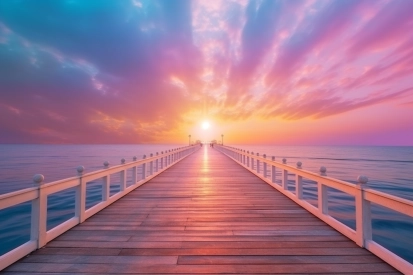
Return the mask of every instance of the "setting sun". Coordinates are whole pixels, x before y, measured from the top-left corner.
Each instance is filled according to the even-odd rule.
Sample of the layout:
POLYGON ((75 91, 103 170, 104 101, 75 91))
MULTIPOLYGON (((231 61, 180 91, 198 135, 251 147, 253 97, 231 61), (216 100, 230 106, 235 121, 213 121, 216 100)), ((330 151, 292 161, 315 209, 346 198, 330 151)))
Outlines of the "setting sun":
POLYGON ((204 121, 202 124, 202 128, 205 130, 209 128, 210 126, 209 122, 208 121, 204 121))

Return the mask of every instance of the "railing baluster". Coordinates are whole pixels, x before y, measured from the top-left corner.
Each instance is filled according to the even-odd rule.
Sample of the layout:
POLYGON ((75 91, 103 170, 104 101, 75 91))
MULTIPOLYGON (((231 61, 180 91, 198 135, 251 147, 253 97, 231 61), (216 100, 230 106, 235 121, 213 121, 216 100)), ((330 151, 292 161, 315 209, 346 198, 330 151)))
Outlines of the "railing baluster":
MULTIPOLYGON (((133 166, 132 171, 132 185, 136 184, 138 180, 137 179, 137 166, 133 166)), ((133 158, 134 163, 136 160, 137 162, 137 158, 135 155, 133 158)))
MULTIPOLYGON (((303 197, 303 191, 302 180, 302 176, 301 176, 297 174, 295 175, 296 189, 296 195, 298 199, 302 199, 303 197)), ((302 169, 302 164, 301 162, 297 162, 297 169, 302 169)))
POLYGON ((79 218, 79 223, 81 223, 85 221, 86 199, 86 183, 83 179, 84 166, 78 166, 77 169, 78 174, 79 178, 79 184, 76 188, 75 201, 75 216, 79 218))
POLYGON ((357 192, 355 197, 356 215, 356 224, 357 244, 362 247, 365 247, 367 241, 372 239, 372 234, 371 211, 371 203, 364 198, 365 194, 363 185, 368 182, 368 178, 365 176, 358 176, 358 183, 356 186, 357 192))
MULTIPOLYGON (((271 170, 271 179, 272 183, 276 183, 276 169, 275 165, 272 165, 271 170)), ((275 161, 275 156, 272 156, 272 161, 275 161)))
MULTIPOLYGON (((263 175, 265 179, 267 176, 267 163, 265 162, 263 162, 263 175)), ((266 154, 265 155, 264 153, 263 158, 266 159, 266 154)))
MULTIPOLYGON (((150 165, 149 171, 149 175, 152 176, 154 172, 154 165, 153 160, 151 160, 150 165)), ((151 159, 153 156, 152 152, 150 155, 151 159)))
POLYGON ((284 190, 288 190, 288 171, 284 169, 282 171, 282 186, 284 190))
POLYGON ((317 182, 318 190, 318 208, 321 213, 327 215, 328 213, 328 199, 327 186, 323 185, 321 182, 317 182))
MULTIPOLYGON (((126 188, 126 170, 122 170, 120 173, 120 192, 123 192, 126 188)), ((126 161, 123 157, 121 160, 121 164, 124 165, 126 161)))
MULTIPOLYGON (((110 174, 109 174, 104 177, 103 176, 104 181, 102 185, 102 201, 107 201, 109 199, 110 195, 110 174)), ((110 162, 106 161, 104 163, 104 167, 106 170, 109 166, 109 163, 110 162)))
POLYGON ((122 170, 120 173, 120 192, 123 192, 126 188, 126 170, 122 170))
POLYGON ((255 168, 255 160, 253 156, 255 155, 253 154, 255 153, 251 152, 251 169, 254 170, 255 168))
MULTIPOLYGON (((146 177, 146 163, 143 163, 142 166, 142 179, 145 179, 146 177)), ((143 159, 146 159, 146 155, 143 155, 143 159)))
POLYGON ((45 195, 42 189, 42 183, 44 180, 44 176, 40 174, 36 174, 33 178, 34 183, 38 186, 38 197, 32 201, 31 218, 31 233, 30 237, 32 241, 37 241, 37 248, 43 247, 46 243, 47 209, 47 195, 45 195))
POLYGON ((158 172, 159 170, 159 156, 158 158, 159 153, 157 151, 156 153, 156 157, 157 157, 155 161, 155 172, 158 172))
POLYGON ((259 153, 257 153, 257 165, 256 169, 258 174, 260 174, 260 160, 258 159, 259 155, 259 153))

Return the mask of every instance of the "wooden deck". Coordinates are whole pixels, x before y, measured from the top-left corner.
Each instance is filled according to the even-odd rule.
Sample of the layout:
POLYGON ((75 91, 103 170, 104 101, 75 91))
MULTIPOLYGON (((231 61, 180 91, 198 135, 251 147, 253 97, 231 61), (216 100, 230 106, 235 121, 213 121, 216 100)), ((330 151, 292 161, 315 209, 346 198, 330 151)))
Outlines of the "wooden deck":
POLYGON ((4 274, 125 274, 198 274, 232 273, 241 274, 307 274, 311 273, 356 274, 400 274, 396 270, 368 251, 359 247, 243 168, 214 149, 205 147, 198 151, 81 224, 4 270, 4 274))

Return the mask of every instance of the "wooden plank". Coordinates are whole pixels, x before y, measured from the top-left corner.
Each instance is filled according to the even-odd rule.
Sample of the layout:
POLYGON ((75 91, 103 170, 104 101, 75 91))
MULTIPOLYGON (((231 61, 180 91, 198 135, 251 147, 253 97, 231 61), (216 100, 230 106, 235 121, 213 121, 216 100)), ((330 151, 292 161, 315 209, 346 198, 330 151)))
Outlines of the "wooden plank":
POLYGON ((206 256, 179 256, 178 264, 189 265, 212 265, 235 264, 241 265, 250 264, 307 264, 314 263, 312 264, 329 263, 354 263, 352 264, 361 263, 383 263, 383 261, 372 255, 362 255, 353 256, 355 255, 347 256, 348 255, 332 256, 327 255, 319 256, 287 256, 283 255, 279 256, 267 256, 263 255, 255 256, 247 256, 243 255, 239 256, 213 256, 210 255, 206 256))
POLYGON ((7 268, 7 271, 22 272, 28 272, 34 270, 44 272, 64 272, 74 274, 80 272, 78 271, 103 274, 111 273, 120 274, 139 274, 162 273, 166 274, 183 273, 191 274, 214 273, 230 273, 234 274, 243 273, 250 273, 259 274, 263 273, 282 274, 290 274, 303 273, 308 274, 331 273, 335 274, 339 272, 342 273, 353 274, 356 272, 372 272, 387 274, 395 271, 390 266, 384 263, 374 263, 344 264, 340 263, 326 264, 287 264, 265 265, 172 265, 151 265, 131 264, 127 265, 119 264, 56 264, 34 263, 23 263, 23 262, 7 268))
POLYGON ((312 248, 308 247, 292 248, 276 248, 262 249, 260 248, 256 249, 248 248, 244 249, 236 248, 201 248, 197 248, 163 249, 164 248, 144 249, 132 249, 126 248, 121 251, 119 255, 166 255, 170 256, 173 255, 230 255, 235 256, 248 255, 252 256, 273 255, 325 255, 325 256, 334 255, 371 255, 371 253, 366 250, 357 248, 342 248, 338 249, 334 248, 312 248))
POLYGON ((157 274, 215 274, 219 273, 238 274, 380 274, 399 274, 395 269, 328 226, 246 170, 222 154, 208 147, 204 148, 164 172, 58 238, 5 270, 4 274, 157 274))
POLYGON ((93 256, 65 255, 63 258, 59 255, 34 255, 24 258, 21 262, 30 263, 70 263, 74 264, 85 263, 117 264, 143 264, 147 265, 158 264, 177 264, 178 256, 93 256))

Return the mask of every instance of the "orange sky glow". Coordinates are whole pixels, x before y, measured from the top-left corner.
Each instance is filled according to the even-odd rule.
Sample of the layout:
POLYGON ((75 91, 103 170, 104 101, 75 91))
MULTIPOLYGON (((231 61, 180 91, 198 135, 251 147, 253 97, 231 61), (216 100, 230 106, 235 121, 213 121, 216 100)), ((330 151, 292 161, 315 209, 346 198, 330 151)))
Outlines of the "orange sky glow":
POLYGON ((187 144, 189 134, 193 141, 221 140, 222 133, 226 144, 333 145, 413 145, 413 5, 408 1, 397 0, 387 1, 289 1, 285 0, 263 1, 232 0, 203 1, 86 1, 74 0, 46 2, 40 5, 31 1, 0 1, 0 143, 104 144, 165 143, 187 144), (205 120, 211 125, 207 130, 201 126, 205 120))

